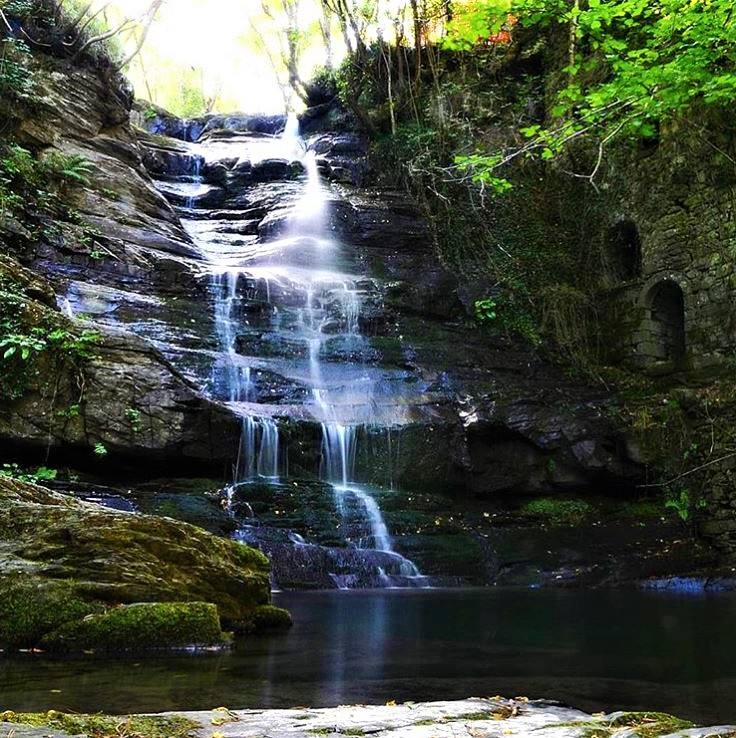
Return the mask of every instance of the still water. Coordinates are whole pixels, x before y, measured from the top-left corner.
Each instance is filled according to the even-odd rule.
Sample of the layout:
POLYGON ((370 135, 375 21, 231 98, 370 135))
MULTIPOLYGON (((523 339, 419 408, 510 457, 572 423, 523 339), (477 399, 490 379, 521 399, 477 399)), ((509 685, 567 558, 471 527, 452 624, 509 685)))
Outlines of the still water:
POLYGON ((501 695, 556 699, 584 710, 651 709, 670 711, 702 723, 736 722, 736 596, 688 596, 630 591, 481 590, 385 591, 288 593, 275 595, 276 602, 292 611, 296 624, 288 634, 245 640, 231 653, 106 659, 92 658, 65 660, 40 656, 0 657, 0 709, 24 710, 59 709, 82 711, 141 712, 181 709, 312 706, 501 695))

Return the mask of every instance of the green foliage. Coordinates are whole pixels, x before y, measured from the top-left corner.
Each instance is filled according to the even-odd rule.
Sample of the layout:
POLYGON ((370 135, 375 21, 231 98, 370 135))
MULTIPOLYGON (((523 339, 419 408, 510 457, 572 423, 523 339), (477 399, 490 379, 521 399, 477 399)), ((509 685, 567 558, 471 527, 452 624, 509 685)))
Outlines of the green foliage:
POLYGON ((52 152, 43 162, 43 167, 46 173, 51 177, 63 182, 68 182, 80 184, 87 187, 90 184, 89 175, 92 171, 92 165, 85 157, 77 155, 65 155, 59 152, 52 152))
POLYGON ((683 522, 688 523, 696 510, 704 509, 707 504, 705 500, 701 498, 695 500, 692 496, 690 490, 686 489, 672 490, 668 491, 668 497, 665 502, 665 508, 674 510, 678 516, 683 522))
POLYGON ((40 216, 47 215, 58 217, 69 214, 63 198, 71 187, 88 185, 92 166, 85 158, 77 155, 65 155, 60 152, 52 152, 40 159, 35 157, 31 151, 16 144, 0 145, 0 222, 11 217, 29 223, 40 216))
POLYGON ((488 187, 495 195, 502 195, 513 189, 513 183, 507 179, 495 175, 494 171, 502 164, 504 158, 501 154, 491 155, 474 154, 470 155, 458 155, 453 159, 457 167, 462 173, 469 173, 472 182, 483 187, 488 187))
POLYGON ((473 49, 480 40, 490 38, 514 18, 514 27, 529 28, 564 41, 567 47, 567 64, 562 71, 564 78, 553 100, 551 124, 522 127, 519 132, 528 140, 511 154, 493 151, 459 159, 457 163, 479 182, 496 183, 497 187, 506 188, 498 171, 516 157, 550 160, 568 149, 573 142, 584 137, 602 147, 615 138, 656 139, 660 126, 676 120, 688 122, 700 109, 710 107, 727 108, 736 93, 736 23, 731 0, 710 0, 701 3, 688 0, 597 0, 576 4, 559 0, 477 0, 461 7, 454 21, 448 45, 456 49, 473 49))
POLYGON ((32 308, 32 304, 19 285, 7 279, 0 279, 0 361, 0 397, 16 399, 22 395, 43 366, 52 376, 66 365, 80 372, 84 364, 95 357, 100 335, 97 331, 87 329, 80 331, 75 331, 62 316, 50 311, 35 312, 32 308))
POLYGON ((498 307, 497 302, 493 299, 487 298, 489 299, 477 300, 474 305, 474 312, 476 320, 481 323, 494 321, 498 317, 497 308, 498 307))
POLYGON ((99 458, 105 458, 108 454, 108 450, 104 444, 100 443, 96 443, 94 447, 94 454, 99 458))
POLYGON ((0 6, 7 15, 23 19, 32 13, 36 5, 35 0, 7 0, 0 6))
POLYGON ((530 517, 539 518, 553 526, 575 526, 581 524, 595 512, 594 507, 589 503, 583 500, 548 498, 539 498, 528 502, 521 509, 522 514, 530 517))
POLYGON ((0 39, 0 98, 6 97, 12 100, 30 98, 34 92, 35 86, 34 76, 29 68, 30 50, 28 46, 24 41, 13 38, 0 39))
POLYGON ((43 466, 38 467, 33 471, 25 471, 17 463, 4 463, 0 469, 0 477, 10 478, 32 483, 40 483, 54 481, 58 475, 58 470, 43 466))
POLYGON ((134 408, 128 408, 125 412, 125 418, 130 424, 134 432, 140 431, 141 427, 141 415, 140 411, 134 408))

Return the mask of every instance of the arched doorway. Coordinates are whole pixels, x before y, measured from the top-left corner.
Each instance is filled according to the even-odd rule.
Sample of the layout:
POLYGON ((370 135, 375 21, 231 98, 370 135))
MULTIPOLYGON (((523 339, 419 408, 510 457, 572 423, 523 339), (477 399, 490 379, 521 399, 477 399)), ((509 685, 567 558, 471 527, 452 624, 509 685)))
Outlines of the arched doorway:
POLYGON ((649 292, 650 321, 650 331, 654 356, 658 360, 678 362, 684 358, 686 351, 685 308, 684 294, 679 284, 671 280, 664 280, 654 285, 649 292))
POLYGON ((631 219, 621 219, 609 230, 607 240, 608 259, 611 267, 612 277, 617 281, 626 281, 640 276, 642 263, 641 244, 638 228, 631 219))

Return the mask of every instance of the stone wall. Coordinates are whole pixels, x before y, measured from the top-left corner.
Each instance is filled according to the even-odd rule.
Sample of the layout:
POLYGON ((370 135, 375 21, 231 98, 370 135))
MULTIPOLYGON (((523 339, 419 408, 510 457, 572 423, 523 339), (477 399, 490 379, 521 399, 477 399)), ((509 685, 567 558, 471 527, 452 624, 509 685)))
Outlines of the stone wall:
POLYGON ((736 280, 736 223, 734 219, 734 201, 736 197, 736 169, 727 157, 728 141, 717 141, 717 134, 708 131, 701 138, 691 130, 665 130, 656 149, 629 151, 614 157, 606 177, 611 196, 611 230, 607 239, 611 289, 608 294, 616 326, 610 330, 619 339, 613 343, 612 359, 657 375, 678 371, 700 372, 724 367, 736 345, 736 317, 732 302, 736 280))

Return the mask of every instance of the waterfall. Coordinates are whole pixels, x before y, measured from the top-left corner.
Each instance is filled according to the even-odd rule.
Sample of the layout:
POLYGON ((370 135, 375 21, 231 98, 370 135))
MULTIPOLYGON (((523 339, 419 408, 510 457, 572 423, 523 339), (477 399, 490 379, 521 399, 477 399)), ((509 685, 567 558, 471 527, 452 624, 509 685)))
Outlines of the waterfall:
MULTIPOLYGON (((287 377, 290 370, 303 407, 298 418, 309 418, 321 426, 320 477, 331 487, 344 547, 320 548, 291 531, 287 541, 307 558, 318 547, 326 571, 338 588, 382 586, 426 586, 427 580, 413 563, 397 552, 379 503, 380 496, 357 477, 356 462, 362 428, 377 423, 375 408, 379 386, 367 359, 370 342, 361 331, 361 317, 367 313, 366 295, 371 296, 372 282, 360 274, 351 274, 343 245, 331 235, 329 218, 329 190, 322 181, 316 152, 306 150, 295 115, 288 118, 282 136, 269 142, 271 158, 300 159, 306 172, 299 195, 282 222, 275 222, 276 237, 251 237, 227 221, 227 210, 208 213, 190 231, 210 263, 214 329, 217 347, 209 381, 212 397, 227 403, 240 417, 241 435, 232 484, 227 495, 228 510, 236 510, 243 504, 237 497, 239 485, 256 482, 277 483, 288 473, 277 413, 292 417, 279 382, 274 386, 271 376, 287 377), (270 363, 273 350, 280 364, 270 363)), ((251 521, 237 534, 259 545, 257 521, 251 521)), ((235 150, 243 138, 233 137, 231 160, 247 161, 248 151, 235 150)), ((196 157, 191 180, 201 185, 202 157, 196 157)), ((196 195, 186 199, 187 218, 196 218, 196 195)), ((255 139, 263 157, 264 139, 255 139)), ((295 392, 286 381, 287 392, 295 392)))
MULTIPOLYGON (((220 363, 214 366, 212 383, 215 390, 222 384, 224 397, 238 411, 237 403, 251 403, 254 399, 254 387, 251 367, 243 364, 236 349, 238 320, 237 311, 240 270, 232 268, 213 274, 215 330, 221 350, 220 363)), ((256 416, 241 410, 241 434, 234 482, 239 483, 264 478, 274 481, 279 480, 280 444, 278 424, 274 419, 256 416)))
POLYGON ((70 301, 67 297, 63 296, 59 296, 57 299, 57 306, 66 317, 70 318, 74 318, 74 310, 70 301))
POLYGON ((235 483, 242 483, 262 478, 273 481, 278 481, 280 474, 280 442, 278 425, 273 419, 245 415, 242 419, 242 429, 235 475, 235 483))
POLYGON ((322 423, 322 447, 321 476, 337 489, 346 489, 352 479, 354 472, 356 445, 356 428, 335 423, 322 423))
MULTIPOLYGON (((203 181, 202 170, 202 159, 199 157, 195 157, 194 160, 193 167, 191 175, 193 183, 197 185, 202 185, 203 181)), ((188 210, 193 210, 197 193, 194 190, 186 199, 185 206, 188 210)))

